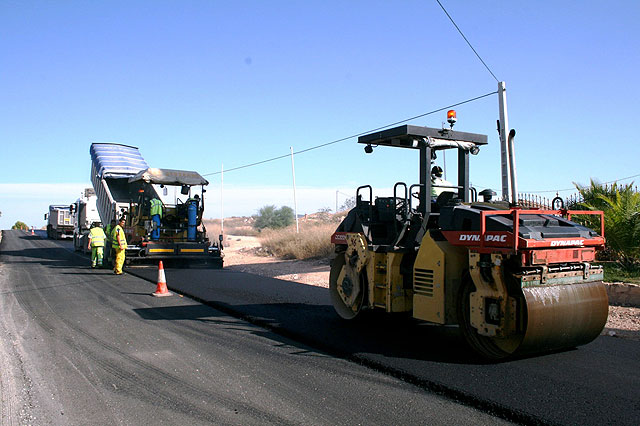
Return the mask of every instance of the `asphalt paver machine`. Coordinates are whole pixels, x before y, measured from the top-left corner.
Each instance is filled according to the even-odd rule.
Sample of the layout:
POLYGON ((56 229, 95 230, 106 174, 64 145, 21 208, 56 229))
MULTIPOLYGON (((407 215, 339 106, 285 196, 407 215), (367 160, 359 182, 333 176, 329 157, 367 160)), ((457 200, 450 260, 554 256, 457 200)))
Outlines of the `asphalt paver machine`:
POLYGON ((196 171, 151 168, 142 157, 137 147, 111 143, 92 143, 90 150, 92 161, 91 178, 97 197, 97 206, 102 222, 105 226, 115 219, 125 218, 125 232, 128 243, 126 258, 128 262, 151 260, 177 261, 174 263, 204 263, 219 267, 223 265, 222 242, 209 240, 203 221, 205 187, 209 182, 196 171), (160 203, 160 215, 154 221, 151 206, 155 202, 160 203))

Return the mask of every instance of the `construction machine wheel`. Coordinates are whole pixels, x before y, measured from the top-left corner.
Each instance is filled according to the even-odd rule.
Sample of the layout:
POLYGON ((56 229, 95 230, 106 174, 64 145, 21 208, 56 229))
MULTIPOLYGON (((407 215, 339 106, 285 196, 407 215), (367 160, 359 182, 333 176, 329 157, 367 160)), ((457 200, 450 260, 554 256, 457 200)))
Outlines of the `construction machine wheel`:
POLYGON ((356 318, 362 309, 365 293, 364 277, 355 270, 347 261, 344 253, 340 253, 333 260, 331 265, 329 289, 333 306, 338 315, 344 319, 350 320, 356 318))
POLYGON ((516 351, 522 340, 522 335, 513 335, 508 338, 492 337, 480 335, 475 328, 471 325, 470 300, 470 294, 477 290, 470 276, 466 275, 462 282, 459 294, 458 301, 457 312, 460 328, 465 339, 474 351, 486 359, 491 360, 498 360, 506 358, 516 351))
POLYGON ((599 281, 561 285, 528 287, 522 289, 522 295, 515 295, 519 300, 519 312, 515 320, 520 323, 516 332, 506 337, 480 335, 470 322, 470 294, 475 291, 475 286, 469 276, 463 280, 458 299, 458 317, 461 330, 468 344, 483 358, 496 361, 511 356, 571 348, 588 343, 597 338, 604 327, 608 314, 608 298, 603 283, 599 281))

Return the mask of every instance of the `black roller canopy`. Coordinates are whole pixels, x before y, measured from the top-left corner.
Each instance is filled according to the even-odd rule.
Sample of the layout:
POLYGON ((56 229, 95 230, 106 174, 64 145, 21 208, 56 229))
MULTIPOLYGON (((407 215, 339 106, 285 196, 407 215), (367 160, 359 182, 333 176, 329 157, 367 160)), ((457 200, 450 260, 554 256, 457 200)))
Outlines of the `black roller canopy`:
POLYGON ((418 149, 425 138, 431 138, 450 141, 455 141, 470 142, 479 145, 486 145, 488 140, 487 135, 455 131, 447 129, 441 129, 409 125, 404 125, 390 129, 361 136, 358 139, 358 143, 391 146, 418 149))

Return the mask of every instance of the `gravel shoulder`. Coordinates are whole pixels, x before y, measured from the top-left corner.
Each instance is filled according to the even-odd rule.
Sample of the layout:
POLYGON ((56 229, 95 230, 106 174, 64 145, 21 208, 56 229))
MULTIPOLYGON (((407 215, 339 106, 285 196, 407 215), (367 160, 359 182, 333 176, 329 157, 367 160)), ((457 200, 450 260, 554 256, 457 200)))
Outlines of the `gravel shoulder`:
MULTIPOLYGON (((225 268, 232 270, 316 286, 328 288, 330 266, 328 259, 299 260, 285 260, 269 256, 262 251, 257 237, 228 235, 224 251, 225 255, 225 268)), ((627 339, 640 341, 640 307, 634 306, 621 306, 609 305, 609 317, 602 334, 627 339)))

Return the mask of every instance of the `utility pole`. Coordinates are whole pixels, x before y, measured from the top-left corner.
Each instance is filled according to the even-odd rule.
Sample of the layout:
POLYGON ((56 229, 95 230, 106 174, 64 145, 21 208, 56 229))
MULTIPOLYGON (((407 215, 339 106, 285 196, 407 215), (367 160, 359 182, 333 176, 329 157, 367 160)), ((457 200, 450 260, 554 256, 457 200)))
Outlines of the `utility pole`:
POLYGON ((221 165, 221 230, 220 234, 224 236, 224 198, 223 194, 224 176, 224 167, 222 162, 221 165))
POLYGON ((297 210, 296 190, 295 173, 294 160, 293 149, 294 148, 290 147, 291 157, 292 171, 293 179, 293 183, 294 205, 294 212, 296 223, 296 233, 299 233, 299 226, 297 210))

